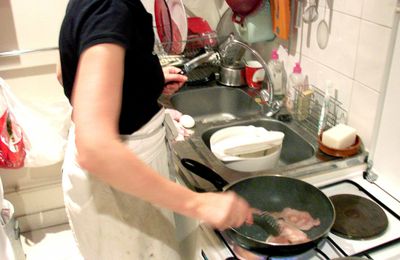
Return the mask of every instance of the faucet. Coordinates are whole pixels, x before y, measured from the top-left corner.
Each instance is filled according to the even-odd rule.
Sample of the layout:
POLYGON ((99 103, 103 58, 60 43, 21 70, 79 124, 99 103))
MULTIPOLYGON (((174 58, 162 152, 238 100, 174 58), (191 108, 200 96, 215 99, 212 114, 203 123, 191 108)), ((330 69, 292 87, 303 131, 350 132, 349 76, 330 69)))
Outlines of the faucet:
MULTIPOLYGON (((233 34, 230 34, 229 36, 220 46, 221 57, 224 57, 230 47, 237 45, 246 49, 250 51, 256 58, 261 64, 264 69, 266 77, 265 76, 262 84, 262 88, 258 92, 257 94, 261 101, 262 109, 263 107, 263 112, 266 116, 271 117, 277 113, 280 109, 282 105, 282 101, 274 100, 274 93, 272 80, 268 70, 267 64, 258 52, 245 43, 235 39, 233 34)), ((240 58, 245 53, 241 53, 240 58)))

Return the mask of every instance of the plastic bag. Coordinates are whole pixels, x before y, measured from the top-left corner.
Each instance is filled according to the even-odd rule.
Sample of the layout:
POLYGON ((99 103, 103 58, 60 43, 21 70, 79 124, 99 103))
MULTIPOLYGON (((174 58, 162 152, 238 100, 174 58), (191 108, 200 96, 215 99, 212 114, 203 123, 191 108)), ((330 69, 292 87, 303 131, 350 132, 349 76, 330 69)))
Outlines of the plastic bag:
POLYGON ((29 104, 26 102, 22 103, 14 94, 11 89, 4 80, 0 77, 0 102, 7 105, 8 110, 22 130, 22 138, 26 154, 24 162, 24 167, 40 167, 50 165, 58 162, 62 160, 64 156, 65 147, 67 142, 67 136, 70 123, 70 117, 72 109, 67 100, 55 102, 51 104, 29 104))
POLYGON ((6 107, 0 117, 0 167, 5 168, 19 168, 24 166, 24 162, 26 154, 23 139, 23 134, 22 130, 15 120, 13 116, 6 107))

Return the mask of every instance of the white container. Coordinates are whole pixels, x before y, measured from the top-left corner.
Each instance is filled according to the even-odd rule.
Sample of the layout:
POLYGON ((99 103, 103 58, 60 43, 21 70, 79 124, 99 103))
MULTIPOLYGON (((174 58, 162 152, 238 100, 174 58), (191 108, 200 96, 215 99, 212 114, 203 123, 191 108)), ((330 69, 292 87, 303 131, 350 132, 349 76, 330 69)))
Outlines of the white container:
POLYGON ((286 93, 286 72, 284 68, 283 63, 279 58, 279 57, 278 53, 276 49, 274 49, 271 54, 271 58, 267 65, 268 65, 268 70, 270 74, 274 89, 274 98, 280 100, 281 100, 285 97, 286 93))
POLYGON ((264 128, 251 126, 235 126, 225 128, 218 131, 213 134, 210 139, 210 144, 211 150, 217 158, 223 162, 227 167, 237 171, 250 172, 265 170, 273 168, 277 165, 280 157, 284 135, 283 133, 274 131, 268 131, 264 128), (261 143, 265 144, 265 149, 259 149, 252 153, 243 154, 240 156, 232 156, 224 153, 225 147, 233 146, 234 141, 238 146, 240 142, 256 145, 261 143), (259 136, 259 143, 257 143, 257 136, 259 136), (251 135, 256 139, 250 139, 251 135))
POLYGON ((234 26, 237 33, 241 38, 244 41, 248 43, 256 43, 256 42, 273 40, 276 37, 272 30, 272 21, 269 1, 264 1, 262 5, 253 13, 245 17, 243 23, 235 22, 234 20, 234 26))
POLYGON ((300 64, 296 63, 292 73, 289 76, 288 84, 285 102, 286 107, 289 113, 293 114, 295 113, 294 108, 298 91, 302 91, 303 89, 305 78, 303 74, 302 75, 302 70, 300 64))

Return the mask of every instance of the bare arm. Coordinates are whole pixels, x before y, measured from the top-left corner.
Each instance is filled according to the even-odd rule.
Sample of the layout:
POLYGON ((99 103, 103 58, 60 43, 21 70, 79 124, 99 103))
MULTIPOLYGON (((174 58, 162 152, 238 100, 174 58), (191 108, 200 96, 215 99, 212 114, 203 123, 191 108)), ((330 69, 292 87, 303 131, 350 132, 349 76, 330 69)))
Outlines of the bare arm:
POLYGON ((74 109, 73 117, 76 127, 76 142, 78 153, 78 160, 81 166, 105 182, 122 191, 141 198, 162 207, 168 208, 181 214, 203 220, 218 228, 223 229, 229 226, 240 226, 250 214, 249 205, 233 193, 218 194, 214 193, 196 193, 169 180, 162 177, 143 162, 119 140, 118 123, 122 93, 123 69, 125 50, 116 44, 100 44, 89 48, 81 55, 72 100, 74 109))
POLYGON ((61 66, 60 59, 58 59, 56 65, 56 75, 58 82, 62 85, 63 85, 62 76, 62 71, 61 66))

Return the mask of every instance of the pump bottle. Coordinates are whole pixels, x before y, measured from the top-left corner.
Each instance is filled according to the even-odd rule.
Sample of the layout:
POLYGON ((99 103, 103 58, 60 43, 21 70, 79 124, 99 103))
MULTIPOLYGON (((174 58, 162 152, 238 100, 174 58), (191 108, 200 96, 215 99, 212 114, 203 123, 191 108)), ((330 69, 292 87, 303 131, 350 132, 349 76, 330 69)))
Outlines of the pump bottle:
POLYGON ((285 102, 286 107, 289 113, 294 114, 295 112, 295 104, 297 96, 297 93, 303 89, 305 77, 302 73, 302 69, 300 65, 300 63, 296 63, 293 69, 293 71, 289 76, 289 77, 285 102))

